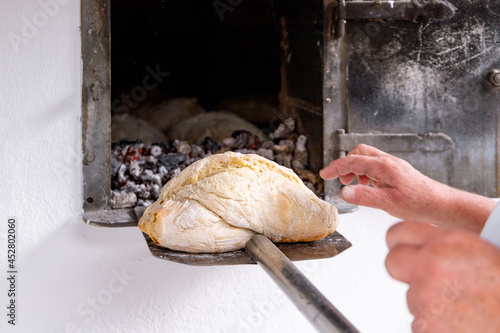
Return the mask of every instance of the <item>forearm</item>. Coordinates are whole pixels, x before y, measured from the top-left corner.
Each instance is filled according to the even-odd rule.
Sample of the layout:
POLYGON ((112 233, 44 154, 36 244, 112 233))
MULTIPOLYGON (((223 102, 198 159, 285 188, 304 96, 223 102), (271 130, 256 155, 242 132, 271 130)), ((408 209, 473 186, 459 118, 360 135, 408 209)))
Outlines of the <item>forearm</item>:
POLYGON ((435 201, 435 205, 428 205, 433 208, 428 211, 429 215, 429 222, 440 224, 459 229, 473 232, 479 234, 483 228, 489 216, 495 207, 496 202, 490 198, 456 189, 443 184, 437 183, 436 187, 430 199, 435 201))

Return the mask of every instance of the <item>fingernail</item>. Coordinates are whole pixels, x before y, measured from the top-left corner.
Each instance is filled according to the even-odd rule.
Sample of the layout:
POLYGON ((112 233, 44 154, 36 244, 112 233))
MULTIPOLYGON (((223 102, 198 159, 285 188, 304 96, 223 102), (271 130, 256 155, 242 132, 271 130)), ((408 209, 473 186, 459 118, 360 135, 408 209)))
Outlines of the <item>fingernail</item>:
POLYGON ((341 193, 344 200, 350 200, 354 199, 355 195, 355 191, 352 187, 348 186, 346 186, 342 189, 341 193))
POLYGON ((320 177, 323 178, 325 177, 323 177, 324 171, 324 169, 321 169, 319 172, 320 177))

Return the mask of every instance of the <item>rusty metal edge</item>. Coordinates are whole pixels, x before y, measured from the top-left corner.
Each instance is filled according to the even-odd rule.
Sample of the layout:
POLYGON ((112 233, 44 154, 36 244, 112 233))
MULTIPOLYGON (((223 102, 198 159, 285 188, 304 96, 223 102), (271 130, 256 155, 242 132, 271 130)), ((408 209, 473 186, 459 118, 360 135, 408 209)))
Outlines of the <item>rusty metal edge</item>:
POLYGON ((82 55, 82 150, 83 168, 82 172, 83 180, 83 219, 86 224, 98 226, 113 227, 137 226, 137 221, 133 209, 127 210, 113 210, 109 205, 111 190, 110 163, 111 141, 111 76, 110 17, 109 13, 110 7, 110 0, 90 0, 81 2, 81 33, 82 55))
MULTIPOLYGON (((323 165, 326 166, 332 161, 340 157, 336 148, 338 144, 337 136, 337 132, 342 129, 348 129, 347 77, 347 38, 345 34, 344 20, 338 19, 338 5, 336 0, 324 0, 324 48, 323 52, 324 66, 323 90, 323 165)), ((338 180, 330 180, 324 182, 325 186, 324 193, 324 200, 333 205, 337 208, 340 214, 349 213, 357 210, 357 206, 346 203, 340 196, 341 184, 338 180)))

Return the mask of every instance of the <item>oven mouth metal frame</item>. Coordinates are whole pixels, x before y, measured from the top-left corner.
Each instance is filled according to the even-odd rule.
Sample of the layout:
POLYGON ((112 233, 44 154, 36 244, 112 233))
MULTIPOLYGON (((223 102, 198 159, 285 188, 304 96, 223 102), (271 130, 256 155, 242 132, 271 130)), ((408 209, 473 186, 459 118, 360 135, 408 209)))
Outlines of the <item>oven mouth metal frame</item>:
POLYGON ((82 95, 82 122, 83 198, 83 219, 88 224, 97 226, 112 227, 136 226, 146 207, 139 206, 130 208, 118 209, 111 207, 111 165, 110 161, 111 151, 111 51, 110 38, 111 34, 110 15, 110 0, 90 0, 81 2, 81 35, 83 72, 82 95))
POLYGON ((109 204, 111 193, 111 177, 110 164, 111 142, 111 74, 109 5, 109 0, 90 0, 81 2, 81 28, 83 73, 82 96, 82 120, 83 186, 83 219, 88 224, 107 227, 136 226, 138 219, 134 209, 112 209, 109 204))
MULTIPOLYGON (((111 167, 110 163, 111 147, 111 51, 110 38, 111 34, 110 17, 110 0, 90 0, 81 2, 81 29, 83 72, 82 95, 82 119, 83 201, 83 218, 86 223, 92 225, 110 227, 136 226, 145 208, 139 206, 131 208, 117 209, 111 207, 111 167)), ((321 161, 322 156, 318 155, 321 161)))

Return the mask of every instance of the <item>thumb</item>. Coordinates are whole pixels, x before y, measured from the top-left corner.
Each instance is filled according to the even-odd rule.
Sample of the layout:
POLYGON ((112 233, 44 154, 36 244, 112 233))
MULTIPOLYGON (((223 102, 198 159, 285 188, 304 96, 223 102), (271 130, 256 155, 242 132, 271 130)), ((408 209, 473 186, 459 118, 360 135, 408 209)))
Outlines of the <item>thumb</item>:
POLYGON ((344 186, 341 191, 341 195, 344 200, 349 203, 357 205, 365 206, 373 208, 382 208, 386 202, 387 198, 382 189, 364 185, 351 185, 347 186, 344 186))

